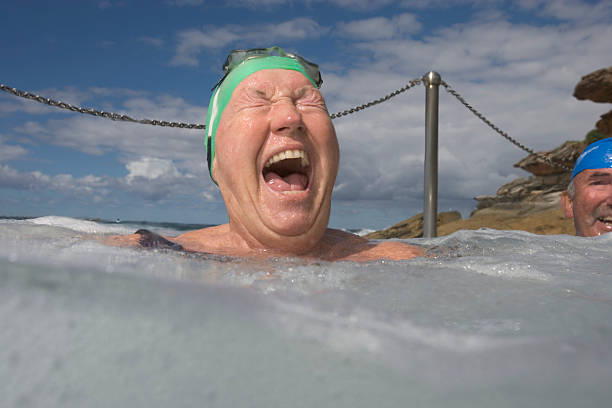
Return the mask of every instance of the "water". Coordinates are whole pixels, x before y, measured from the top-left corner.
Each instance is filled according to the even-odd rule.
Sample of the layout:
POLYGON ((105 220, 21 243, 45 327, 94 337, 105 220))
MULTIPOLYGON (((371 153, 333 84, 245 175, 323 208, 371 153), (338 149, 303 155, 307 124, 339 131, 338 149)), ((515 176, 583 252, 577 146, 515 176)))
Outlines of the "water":
MULTIPOLYGON (((144 225, 112 224, 58 217, 46 217, 30 220, 0 219, 0 407, 191 407, 195 406, 218 407, 387 407, 410 406, 443 407, 609 407, 612 379, 612 234, 594 238, 531 235, 527 233, 487 230, 458 232, 448 237, 408 241, 428 248, 433 257, 399 262, 306 262, 296 259, 248 260, 162 251, 107 247, 96 240, 104 235, 130 233, 144 225)), ((177 234, 172 225, 157 225, 156 232, 177 234)))

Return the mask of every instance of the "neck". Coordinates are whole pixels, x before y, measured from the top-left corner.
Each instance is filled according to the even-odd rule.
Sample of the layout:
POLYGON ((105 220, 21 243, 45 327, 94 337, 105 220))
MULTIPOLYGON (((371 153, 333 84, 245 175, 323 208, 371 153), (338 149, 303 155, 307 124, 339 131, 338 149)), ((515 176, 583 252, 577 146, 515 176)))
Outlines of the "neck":
POLYGON ((321 253, 324 243, 325 228, 321 231, 315 230, 309 231, 303 234, 292 236, 281 235, 274 232, 269 232, 255 236, 241 226, 236 226, 231 223, 228 226, 228 232, 233 247, 249 250, 250 252, 278 256, 309 256, 318 257, 321 253))

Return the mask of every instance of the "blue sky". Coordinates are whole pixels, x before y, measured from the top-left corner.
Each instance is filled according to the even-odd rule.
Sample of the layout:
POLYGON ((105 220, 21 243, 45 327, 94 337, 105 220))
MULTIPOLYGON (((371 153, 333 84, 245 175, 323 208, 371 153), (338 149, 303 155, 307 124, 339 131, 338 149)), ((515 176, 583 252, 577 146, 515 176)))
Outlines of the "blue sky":
MULTIPOLYGON (((508 134, 535 150, 549 150, 569 139, 581 139, 610 106, 572 98, 573 88, 583 75, 612 64, 612 5, 609 1, 385 0, 286 0, 242 1, 173 0, 163 1, 75 1, 2 1, 0 83, 77 105, 126 114, 138 118, 204 123, 211 88, 219 79, 223 62, 230 49, 278 45, 320 64, 324 82, 322 90, 332 114, 380 97, 433 70, 508 134)), ((0 97, 0 215, 26 216, 53 215, 217 224, 228 221, 220 195, 206 173, 202 131, 170 129, 112 121, 60 110, 2 93, 0 97)), ((424 88, 420 85, 386 103, 334 121, 341 148, 341 165, 334 194, 331 227, 382 228, 423 210, 424 88)), ((494 193, 502 184, 528 174, 512 166, 526 154, 497 135, 441 88, 440 93, 439 210, 459 209, 466 215, 475 207, 474 196, 494 193)))

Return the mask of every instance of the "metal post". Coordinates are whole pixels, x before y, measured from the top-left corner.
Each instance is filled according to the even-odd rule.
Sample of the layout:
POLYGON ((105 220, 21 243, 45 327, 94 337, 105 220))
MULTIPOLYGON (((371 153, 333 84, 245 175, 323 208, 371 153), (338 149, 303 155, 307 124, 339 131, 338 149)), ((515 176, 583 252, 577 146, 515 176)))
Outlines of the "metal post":
POLYGON ((424 204, 423 237, 428 238, 437 237, 437 204, 438 182, 438 110, 439 88, 441 81, 441 77, 437 72, 431 71, 426 75, 424 83, 426 88, 425 136, 424 204))

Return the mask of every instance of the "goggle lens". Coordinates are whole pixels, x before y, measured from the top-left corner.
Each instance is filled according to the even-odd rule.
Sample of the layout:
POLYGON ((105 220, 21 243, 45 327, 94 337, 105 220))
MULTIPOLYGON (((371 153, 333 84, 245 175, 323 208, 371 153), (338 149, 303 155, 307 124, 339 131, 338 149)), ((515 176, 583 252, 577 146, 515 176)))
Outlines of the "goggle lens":
POLYGON ((215 89, 225 78, 231 71, 241 63, 249 59, 271 56, 278 56, 292 58, 302 65, 309 77, 316 83, 319 88, 322 84, 322 80, 318 65, 307 60, 296 54, 286 52, 277 46, 267 48, 255 48, 247 50, 237 49, 239 50, 232 50, 228 56, 223 66, 224 74, 220 81, 212 88, 215 89))

